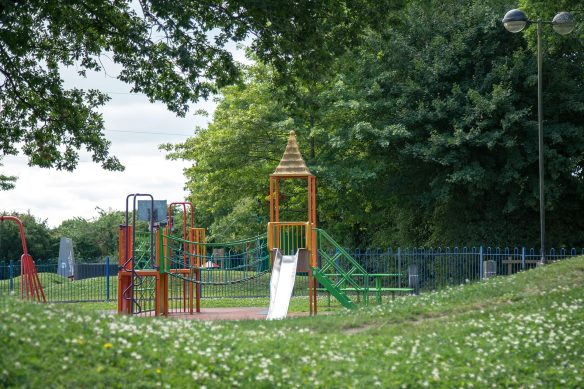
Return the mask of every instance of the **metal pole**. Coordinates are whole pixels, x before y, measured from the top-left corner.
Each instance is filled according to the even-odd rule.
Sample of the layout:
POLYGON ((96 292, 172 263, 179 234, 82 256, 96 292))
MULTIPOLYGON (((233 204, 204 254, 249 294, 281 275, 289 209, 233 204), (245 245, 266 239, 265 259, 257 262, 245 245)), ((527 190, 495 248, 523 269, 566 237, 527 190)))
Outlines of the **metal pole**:
POLYGON ((9 262, 9 291, 12 292, 14 288, 13 282, 14 274, 14 263, 12 259, 9 262))
POLYGON ((110 269, 109 256, 106 256, 105 261, 105 267, 106 287, 106 301, 109 301, 110 299, 110 276, 109 271, 110 269))
POLYGON ((397 253, 398 263, 398 288, 401 288, 401 247, 398 247, 397 253))
POLYGON ((545 216, 544 193, 544 154, 543 131, 543 112, 542 89, 542 61, 541 38, 542 23, 539 19, 537 22, 537 56, 538 78, 538 125, 539 147, 539 186, 540 208, 540 240, 541 244, 540 249, 540 260, 543 265, 546 262, 545 255, 545 216))
POLYGON ((482 280, 483 278, 483 246, 480 246, 479 259, 479 279, 482 280))

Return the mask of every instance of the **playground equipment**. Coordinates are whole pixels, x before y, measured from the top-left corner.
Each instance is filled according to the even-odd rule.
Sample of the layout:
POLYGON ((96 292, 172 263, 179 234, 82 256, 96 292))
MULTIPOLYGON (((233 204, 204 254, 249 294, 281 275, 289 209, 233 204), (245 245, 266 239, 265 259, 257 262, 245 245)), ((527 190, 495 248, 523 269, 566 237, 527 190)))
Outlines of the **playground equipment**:
MULTIPOLYGON (((370 274, 342 247, 328 234, 316 226, 316 179, 306 165, 299 150, 294 134, 292 130, 282 160, 270 178, 270 222, 268 226, 268 244, 270 250, 279 249, 283 253, 282 264, 286 263, 283 258, 287 255, 294 255, 299 249, 307 251, 302 261, 298 258, 297 272, 309 272, 309 297, 310 315, 317 314, 317 291, 324 291, 335 297, 346 308, 356 308, 354 297, 365 304, 369 305, 369 294, 374 292, 379 303, 383 292, 411 292, 410 288, 393 288, 385 287, 388 278, 394 277, 398 274, 370 274), (307 179, 307 200, 308 216, 306 222, 288 221, 280 221, 280 205, 279 182, 288 179, 307 179)), ((272 276, 282 280, 286 279, 274 272, 272 276)), ((275 299, 278 300, 279 286, 275 291, 275 299)))
POLYGON ((269 258, 265 236, 261 236, 237 242, 215 244, 206 242, 205 229, 194 227, 194 208, 190 202, 171 203, 168 207, 168 222, 166 218, 166 201, 154 200, 150 194, 131 194, 126 198, 126 223, 120 226, 119 237, 118 313, 153 316, 186 315, 200 313, 201 286, 224 287, 235 284, 243 284, 251 280, 264 277, 269 271, 269 258), (175 228, 175 217, 173 217, 173 207, 182 207, 182 228, 175 228), (129 218, 130 213, 138 216, 138 220, 148 221, 148 231, 137 232, 136 216, 129 218), (136 212, 136 198, 142 196, 150 197, 148 201, 140 203, 136 212), (224 253, 220 258, 207 256, 207 252, 219 251, 224 253), (222 263, 221 269, 216 269, 213 265, 207 269, 209 263, 222 263), (133 210, 128 203, 134 197, 134 205, 133 210))
MULTIPOLYGON (((202 287, 226 287, 236 285, 250 285, 253 280, 266 280, 271 269, 269 319, 278 319, 286 317, 291 297, 298 280, 307 279, 310 315, 317 314, 317 291, 324 291, 333 296, 346 308, 355 308, 354 296, 368 305, 370 292, 375 292, 380 303, 382 292, 404 292, 412 289, 384 287, 384 278, 398 276, 397 274, 370 274, 326 232, 316 227, 316 178, 309 170, 299 150, 294 131, 291 131, 282 159, 270 178, 270 220, 266 234, 240 241, 225 243, 206 243, 204 228, 194 228, 193 205, 187 202, 171 203, 168 209, 169 220, 166 227, 165 201, 155 201, 151 195, 143 194, 128 195, 126 202, 126 223, 120 227, 120 257, 118 313, 162 315, 199 312, 202 287), (282 180, 307 180, 307 218, 302 221, 282 221, 280 208, 282 196, 280 190, 282 180), (139 219, 148 222, 148 233, 136 234, 136 197, 145 196, 151 198, 138 211, 139 219), (182 235, 173 231, 174 218, 172 210, 173 206, 182 206, 183 223, 182 235), (129 224, 129 208, 128 201, 133 197, 132 224, 129 224), (190 205, 190 215, 186 210, 190 205)), ((249 287, 249 296, 253 297, 253 287, 249 287)))
POLYGON ((21 257, 21 280, 20 284, 21 298, 29 300, 36 300, 39 302, 46 302, 46 300, 33 258, 28 252, 23 224, 21 220, 14 216, 0 216, 0 222, 7 220, 16 222, 19 228, 19 232, 23 250, 23 253, 21 257))
POLYGON ((316 214, 316 178, 307 167, 299 149, 295 136, 295 132, 291 131, 283 156, 274 173, 270 175, 270 222, 268 226, 268 239, 270 251, 277 247, 286 255, 294 254, 298 249, 303 248, 307 249, 309 254, 309 264, 303 263, 300 270, 308 272, 309 284, 309 303, 310 315, 317 314, 317 287, 312 268, 317 267, 317 253, 313 246, 315 242, 316 214), (307 180, 307 222, 280 222, 280 181, 293 179, 307 180))
POLYGON ((128 194, 126 201, 125 224, 120 226, 119 235, 119 260, 118 283, 118 313, 136 314, 153 311, 157 314, 164 309, 165 294, 160 292, 166 290, 167 277, 156 270, 157 265, 155 255, 155 233, 158 229, 160 220, 166 219, 165 212, 166 206, 160 207, 161 203, 156 201, 157 208, 155 208, 155 200, 151 194, 128 194), (148 233, 137 236, 137 219, 148 222, 148 233), (129 200, 132 199, 132 224, 129 223, 129 200), (137 203, 139 197, 146 197, 150 200, 137 203), (149 295, 154 291, 154 300, 144 297, 149 295))
POLYGON ((194 262, 195 254, 205 255, 187 241, 204 240, 204 230, 193 228, 194 218, 192 204, 187 202, 172 203, 166 208, 166 201, 155 200, 151 194, 129 194, 126 199, 126 211, 125 224, 120 226, 119 237, 118 307, 118 313, 149 315, 169 315, 169 309, 192 314, 200 311, 200 300, 199 289, 193 287, 193 283, 184 281, 198 278, 200 263, 194 262), (169 237, 172 237, 173 223, 172 210, 177 204, 183 207, 183 234, 180 239, 181 255, 174 258, 181 257, 182 263, 174 268, 170 268, 170 262, 162 259, 169 257, 170 249, 169 237), (137 232, 136 217, 148 223, 148 232, 137 232), (185 280, 173 282, 168 275, 182 275, 186 275, 185 280), (133 199, 132 216, 132 223, 129 222, 129 199, 133 199), (137 197, 147 197, 151 200, 138 202, 138 210, 136 207, 137 197), (188 215, 187 206, 190 206, 190 219, 188 215), (169 301, 176 303, 170 308, 169 301), (167 223, 167 214, 170 216, 167 223))
POLYGON ((267 318, 269 320, 278 319, 282 319, 286 317, 288 311, 290 299, 291 299, 295 282, 298 257, 303 256, 308 252, 304 249, 299 249, 295 255, 291 255, 283 256, 279 249, 274 248, 274 260, 272 268, 272 272, 270 286, 270 303, 267 318))

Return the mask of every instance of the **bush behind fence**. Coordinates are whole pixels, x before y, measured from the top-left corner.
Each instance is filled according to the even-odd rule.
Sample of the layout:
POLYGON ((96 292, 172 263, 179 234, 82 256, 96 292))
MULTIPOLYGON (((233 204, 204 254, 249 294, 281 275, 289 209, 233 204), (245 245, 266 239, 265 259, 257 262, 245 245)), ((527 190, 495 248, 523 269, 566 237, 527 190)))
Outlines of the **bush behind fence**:
MULTIPOLYGON (((486 276, 499 275, 508 275, 535 267, 540 259, 539 251, 522 247, 508 248, 474 247, 470 248, 453 248, 362 249, 358 249, 349 251, 368 273, 387 274, 398 274, 382 281, 382 287, 404 287, 413 286, 412 281, 423 292, 480 280, 486 276)), ((76 261, 73 277, 65 277, 58 274, 58 267, 55 261, 36 260, 37 271, 48 302, 84 302, 117 301, 117 258, 107 258, 91 262, 76 261)), ((254 284, 237 283, 217 286, 208 284, 202 285, 202 298, 226 298, 269 297, 269 273, 250 281, 254 284)), ((0 298, 11 292, 20 293, 20 261, 0 261, 0 298)), ((584 254, 584 249, 551 249, 546 255, 547 260, 553 261, 584 254)), ((307 295, 308 291, 307 275, 299 274, 294 292, 296 296, 307 295)), ((215 279, 225 277, 221 269, 202 269, 202 280, 211 282, 215 279)), ((236 280, 238 275, 234 274, 229 277, 236 280)), ((228 270, 233 273, 238 271, 228 270)))

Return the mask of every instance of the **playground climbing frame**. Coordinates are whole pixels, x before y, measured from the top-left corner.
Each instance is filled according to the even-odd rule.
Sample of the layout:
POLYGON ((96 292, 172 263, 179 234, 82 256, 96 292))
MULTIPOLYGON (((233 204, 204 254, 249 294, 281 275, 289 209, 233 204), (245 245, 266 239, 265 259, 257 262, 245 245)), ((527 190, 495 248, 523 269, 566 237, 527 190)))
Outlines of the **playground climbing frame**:
POLYGON ((0 222, 11 221, 17 223, 19 229, 19 233, 23 251, 21 258, 21 279, 20 286, 21 298, 28 300, 36 300, 39 302, 46 302, 46 300, 42 286, 39 279, 38 274, 33 258, 28 252, 24 228, 22 221, 17 216, 6 216, 0 215, 0 222))

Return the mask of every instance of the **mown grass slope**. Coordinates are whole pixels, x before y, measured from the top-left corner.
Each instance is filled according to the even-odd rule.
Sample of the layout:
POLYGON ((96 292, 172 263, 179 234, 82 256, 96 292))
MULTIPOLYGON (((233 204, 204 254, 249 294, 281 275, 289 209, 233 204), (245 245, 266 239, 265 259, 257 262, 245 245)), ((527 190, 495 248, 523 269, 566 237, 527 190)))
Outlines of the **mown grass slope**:
POLYGON ((508 277, 501 277, 421 296, 401 298, 385 305, 310 318, 297 318, 276 322, 252 321, 209 323, 179 320, 121 317, 77 311, 70 306, 28 304, 12 299, 0 301, 0 385, 12 387, 43 387, 52 386, 75 387, 148 387, 152 386, 189 387, 402 387, 581 387, 584 374, 584 259, 580 257, 508 277))

